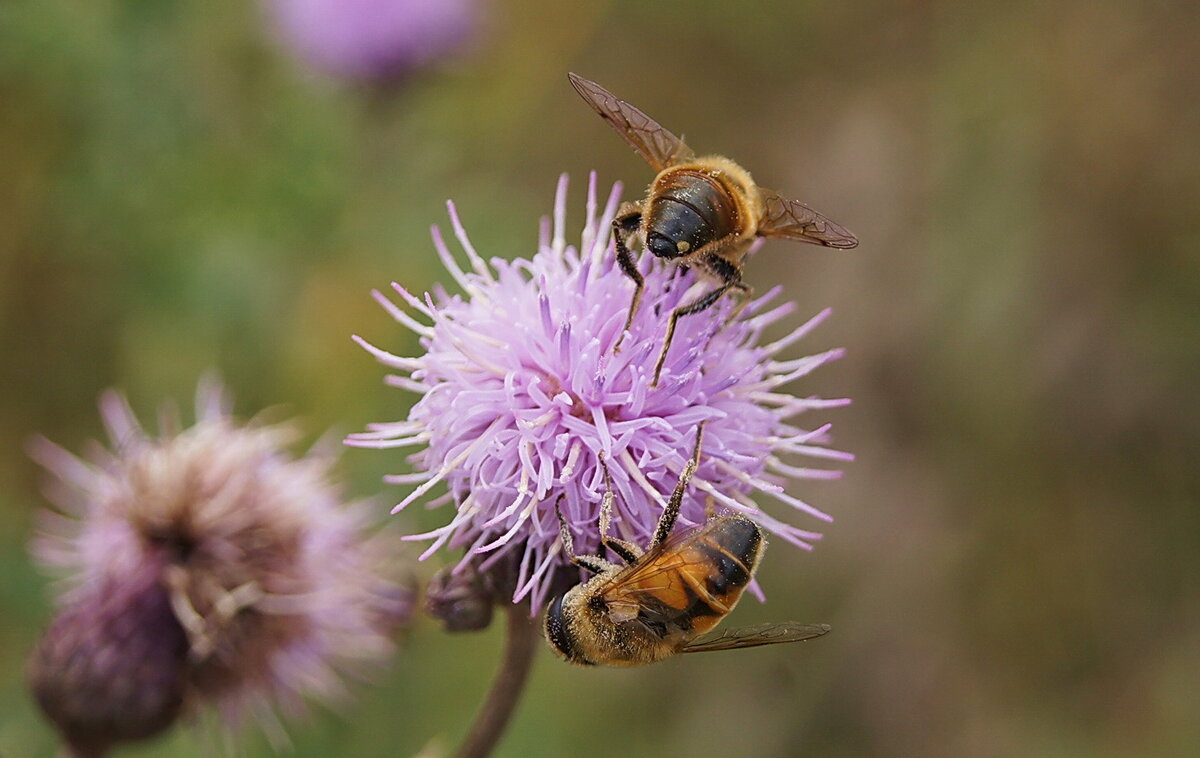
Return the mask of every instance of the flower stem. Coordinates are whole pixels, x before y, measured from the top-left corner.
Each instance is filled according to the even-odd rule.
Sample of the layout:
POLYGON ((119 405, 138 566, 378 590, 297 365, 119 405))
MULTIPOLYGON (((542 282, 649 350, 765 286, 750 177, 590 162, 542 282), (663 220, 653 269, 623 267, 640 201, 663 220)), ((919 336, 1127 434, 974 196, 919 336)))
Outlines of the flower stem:
POLYGON ((108 752, 106 748, 93 745, 82 745, 70 742, 65 742, 59 754, 60 758, 104 758, 108 752))
POLYGON ((528 606, 522 605, 506 605, 507 615, 506 638, 503 661, 489 692, 457 754, 457 758, 486 758, 497 745, 515 709, 523 690, 530 670, 539 636, 538 628, 530 619, 528 606))

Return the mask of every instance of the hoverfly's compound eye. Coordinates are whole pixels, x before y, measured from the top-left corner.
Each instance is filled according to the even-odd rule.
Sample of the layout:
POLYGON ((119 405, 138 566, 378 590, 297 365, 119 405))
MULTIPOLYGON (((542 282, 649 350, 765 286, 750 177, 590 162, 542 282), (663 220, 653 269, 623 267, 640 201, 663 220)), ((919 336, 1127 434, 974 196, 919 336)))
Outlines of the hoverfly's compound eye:
POLYGON ((563 595, 554 598, 549 606, 545 622, 545 629, 547 638, 555 649, 564 657, 569 660, 575 658, 575 650, 566 623, 563 613, 563 595))
POLYGON ((673 258, 678 257, 684 254, 678 247, 675 242, 663 234, 656 232, 652 232, 647 235, 647 246, 654 255, 661 258, 673 258))

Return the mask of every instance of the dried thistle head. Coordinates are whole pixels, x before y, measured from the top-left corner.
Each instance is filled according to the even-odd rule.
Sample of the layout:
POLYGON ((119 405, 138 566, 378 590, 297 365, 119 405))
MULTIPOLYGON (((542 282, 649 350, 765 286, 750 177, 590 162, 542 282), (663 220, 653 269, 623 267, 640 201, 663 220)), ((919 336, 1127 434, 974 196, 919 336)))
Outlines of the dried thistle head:
POLYGON ((363 509, 345 506, 330 476, 331 456, 317 452, 295 458, 284 452, 295 432, 285 425, 238 424, 229 413, 221 388, 209 381, 197 393, 197 424, 187 429, 166 428, 157 436, 144 432, 122 397, 111 392, 102 399, 102 414, 114 447, 83 460, 44 440, 37 443, 34 454, 57 478, 51 493, 61 510, 46 514, 44 530, 33 546, 42 563, 66 573, 62 608, 35 657, 33 683, 45 710, 54 716, 65 678, 95 676, 86 686, 103 692, 105 672, 113 682, 150 675, 139 668, 170 655, 156 648, 157 660, 131 654, 151 623, 169 631, 162 639, 183 639, 183 653, 170 677, 163 662, 159 675, 176 683, 184 694, 180 712, 212 704, 233 724, 252 713, 274 724, 273 708, 297 712, 307 696, 325 698, 342 693, 342 675, 388 656, 392 633, 411 613, 411 593, 388 577, 382 544, 367 535, 363 509), (71 648, 63 639, 114 652, 105 665, 83 675, 49 652, 71 648), (91 629, 78 628, 87 619, 91 629))

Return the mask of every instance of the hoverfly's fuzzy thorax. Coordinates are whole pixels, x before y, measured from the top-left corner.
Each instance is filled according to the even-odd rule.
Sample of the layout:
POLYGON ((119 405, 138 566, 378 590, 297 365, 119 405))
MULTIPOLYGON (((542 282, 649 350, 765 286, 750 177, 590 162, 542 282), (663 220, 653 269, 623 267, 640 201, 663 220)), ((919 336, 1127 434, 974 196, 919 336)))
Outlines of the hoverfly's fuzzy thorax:
POLYGON ((749 172, 731 159, 717 155, 699 157, 694 161, 695 165, 716 175, 717 179, 725 185, 732 199, 737 203, 740 217, 739 232, 747 238, 753 238, 758 232, 758 220, 762 216, 763 204, 756 185, 749 172))
POLYGON ((674 650, 661 639, 634 618, 630 619, 631 623, 615 621, 595 591, 618 574, 619 569, 610 574, 603 574, 573 588, 564 595, 555 597, 548 606, 543 625, 545 637, 557 654, 567 662, 578 665, 635 666, 660 660, 673 654, 674 650))

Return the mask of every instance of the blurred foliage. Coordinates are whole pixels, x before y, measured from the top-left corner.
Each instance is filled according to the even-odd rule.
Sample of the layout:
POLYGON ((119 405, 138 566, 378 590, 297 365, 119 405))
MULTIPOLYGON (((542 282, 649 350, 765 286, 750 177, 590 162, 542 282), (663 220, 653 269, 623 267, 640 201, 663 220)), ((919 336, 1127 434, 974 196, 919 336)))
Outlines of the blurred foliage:
MULTIPOLYGON (((637 193, 651 173, 566 86, 567 69, 600 81, 706 150, 727 151, 766 184, 811 203, 858 232, 864 244, 848 254, 772 242, 747 269, 751 284, 781 282, 806 311, 835 306, 835 317, 797 351, 847 345, 851 354, 800 390, 854 397, 853 407, 830 413, 840 445, 861 455, 842 483, 812 483, 802 494, 839 518, 811 555, 776 543, 760 575, 771 600, 738 608, 741 623, 788 617, 834 624, 834 634, 811 645, 674 661, 636 672, 572 670, 544 654, 500 755, 1176 756, 1200 754, 1200 488, 1194 465, 1200 445, 1200 215, 1200 92, 1193 74, 1200 6, 1162 2, 974 3, 693 2, 565 4, 508 0, 491 5, 477 47, 467 56, 390 88, 336 82, 304 70, 274 41, 262 7, 250 2, 16 1, 0 5, 0 445, 0 672, 0 753, 50 756, 54 742, 20 684, 24 658, 50 612, 46 585, 23 551, 41 500, 25 441, 42 433, 76 451, 100 433, 94 398, 109 385, 124 388, 145 418, 163 397, 187 400, 201 371, 218 368, 247 416, 272 405, 303 418, 314 436, 404 414, 406 399, 381 385, 382 370, 348 340, 356 332, 401 355, 416 348, 367 295, 395 280, 418 292, 445 278, 426 235, 452 196, 484 256, 530 254, 560 171, 572 174, 576 220, 587 170, 637 193)), ((296 756, 413 755, 433 737, 451 747, 462 734, 495 668, 500 632, 449 636, 421 623, 392 669, 339 714, 323 711, 291 729, 296 756)), ((403 493, 378 481, 404 463, 378 451, 347 451, 344 469, 352 496, 379 494, 380 512, 403 493)), ((128 755, 211 755, 203 731, 183 731, 128 755)), ((442 523, 445 512, 412 512, 396 519, 412 530, 442 523)), ((245 754, 271 755, 265 739, 249 733, 245 754)))

